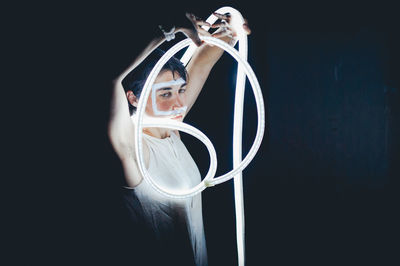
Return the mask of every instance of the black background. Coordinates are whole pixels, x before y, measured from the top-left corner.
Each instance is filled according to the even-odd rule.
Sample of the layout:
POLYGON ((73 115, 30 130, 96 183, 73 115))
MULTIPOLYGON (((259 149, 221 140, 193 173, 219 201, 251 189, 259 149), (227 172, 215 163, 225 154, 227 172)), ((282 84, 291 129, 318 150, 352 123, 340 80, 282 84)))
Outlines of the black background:
MULTIPOLYGON (((135 255, 129 248, 132 240, 124 234, 127 225, 122 223, 119 198, 122 170, 107 138, 107 122, 112 80, 124 70, 154 35, 158 24, 168 21, 179 23, 185 20, 184 11, 190 11, 203 18, 221 6, 228 5, 238 9, 249 21, 252 33, 249 37, 249 60, 262 86, 267 115, 265 136, 258 154, 244 172, 247 265, 358 265, 368 262, 378 265, 395 265, 398 240, 397 200, 399 165, 399 42, 395 6, 388 2, 332 2, 289 1, 258 3, 251 1, 242 1, 234 4, 225 2, 118 2, 106 3, 18 3, 6 7, 4 43, 7 72, 3 93, 5 105, 4 148, 8 158, 4 167, 5 179, 13 181, 9 186, 4 186, 7 223, 4 227, 12 265, 134 265, 135 255)), ((219 161, 218 176, 232 168, 232 131, 235 63, 226 53, 215 67, 187 121, 205 132, 215 144, 219 161)), ((236 265, 234 210, 232 181, 203 192, 203 211, 210 265, 236 265)), ((247 152, 255 135, 256 113, 251 87, 247 85, 244 130, 244 151, 247 152)), ((208 157, 203 146, 189 136, 182 136, 203 174, 208 168, 208 157)))

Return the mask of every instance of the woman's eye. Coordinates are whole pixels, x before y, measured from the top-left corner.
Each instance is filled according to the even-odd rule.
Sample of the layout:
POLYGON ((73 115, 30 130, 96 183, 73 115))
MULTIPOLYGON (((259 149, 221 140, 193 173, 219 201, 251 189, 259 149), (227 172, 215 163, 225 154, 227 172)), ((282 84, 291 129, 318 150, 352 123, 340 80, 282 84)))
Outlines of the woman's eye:
POLYGON ((183 93, 187 90, 185 89, 181 89, 180 88, 179 93, 183 93))
POLYGON ((172 94, 169 92, 162 94, 160 96, 164 97, 168 97, 172 94))

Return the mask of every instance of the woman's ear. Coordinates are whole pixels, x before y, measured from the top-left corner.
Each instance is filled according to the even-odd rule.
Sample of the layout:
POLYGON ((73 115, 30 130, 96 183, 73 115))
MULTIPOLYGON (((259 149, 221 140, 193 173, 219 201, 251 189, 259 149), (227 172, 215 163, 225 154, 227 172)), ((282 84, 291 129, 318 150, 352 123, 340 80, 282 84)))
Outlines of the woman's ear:
POLYGON ((130 90, 126 92, 127 100, 128 98, 129 103, 135 107, 137 107, 138 101, 138 100, 135 94, 130 90))

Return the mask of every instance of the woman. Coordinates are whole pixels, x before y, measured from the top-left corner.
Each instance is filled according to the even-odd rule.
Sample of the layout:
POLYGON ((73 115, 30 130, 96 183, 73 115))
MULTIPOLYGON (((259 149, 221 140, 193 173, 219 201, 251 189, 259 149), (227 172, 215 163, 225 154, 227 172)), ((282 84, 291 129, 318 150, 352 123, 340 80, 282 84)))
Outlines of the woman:
MULTIPOLYGON (((158 193, 143 178, 138 167, 134 144, 134 126, 130 116, 134 115, 143 86, 150 71, 163 54, 161 50, 156 49, 166 38, 171 39, 171 33, 167 34, 155 38, 127 70, 118 77, 114 85, 111 113, 109 124, 109 136, 112 144, 122 163, 127 186, 124 189, 124 197, 132 220, 136 227, 141 227, 134 239, 138 245, 137 254, 142 254, 147 250, 152 250, 148 255, 147 265, 154 263, 161 263, 168 265, 207 265, 207 256, 202 217, 201 195, 183 199, 170 199, 158 193)), ((166 63, 154 82, 151 95, 147 100, 146 109, 146 115, 162 117, 182 121, 190 110, 197 98, 213 66, 223 54, 223 50, 218 47, 202 44, 199 35, 211 35, 200 27, 206 25, 217 29, 212 36, 234 45, 236 33, 230 24, 230 15, 213 13, 223 22, 210 25, 191 14, 185 14, 194 27, 190 28, 175 28, 174 32, 181 32, 192 39, 198 47, 186 69, 178 59, 172 58, 166 63)), ((143 157, 148 171, 158 184, 177 189, 190 188, 201 182, 201 178, 196 165, 186 148, 180 139, 179 132, 161 128, 143 128, 143 157)), ((244 23, 245 32, 250 33, 248 26, 244 23)))

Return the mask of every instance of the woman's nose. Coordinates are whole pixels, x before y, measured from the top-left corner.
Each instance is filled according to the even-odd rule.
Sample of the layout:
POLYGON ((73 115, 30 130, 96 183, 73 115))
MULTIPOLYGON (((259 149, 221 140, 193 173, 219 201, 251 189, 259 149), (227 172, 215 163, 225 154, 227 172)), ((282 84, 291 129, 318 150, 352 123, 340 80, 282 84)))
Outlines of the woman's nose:
POLYGON ((181 95, 177 95, 175 103, 175 106, 179 108, 183 106, 184 106, 184 97, 181 95))

